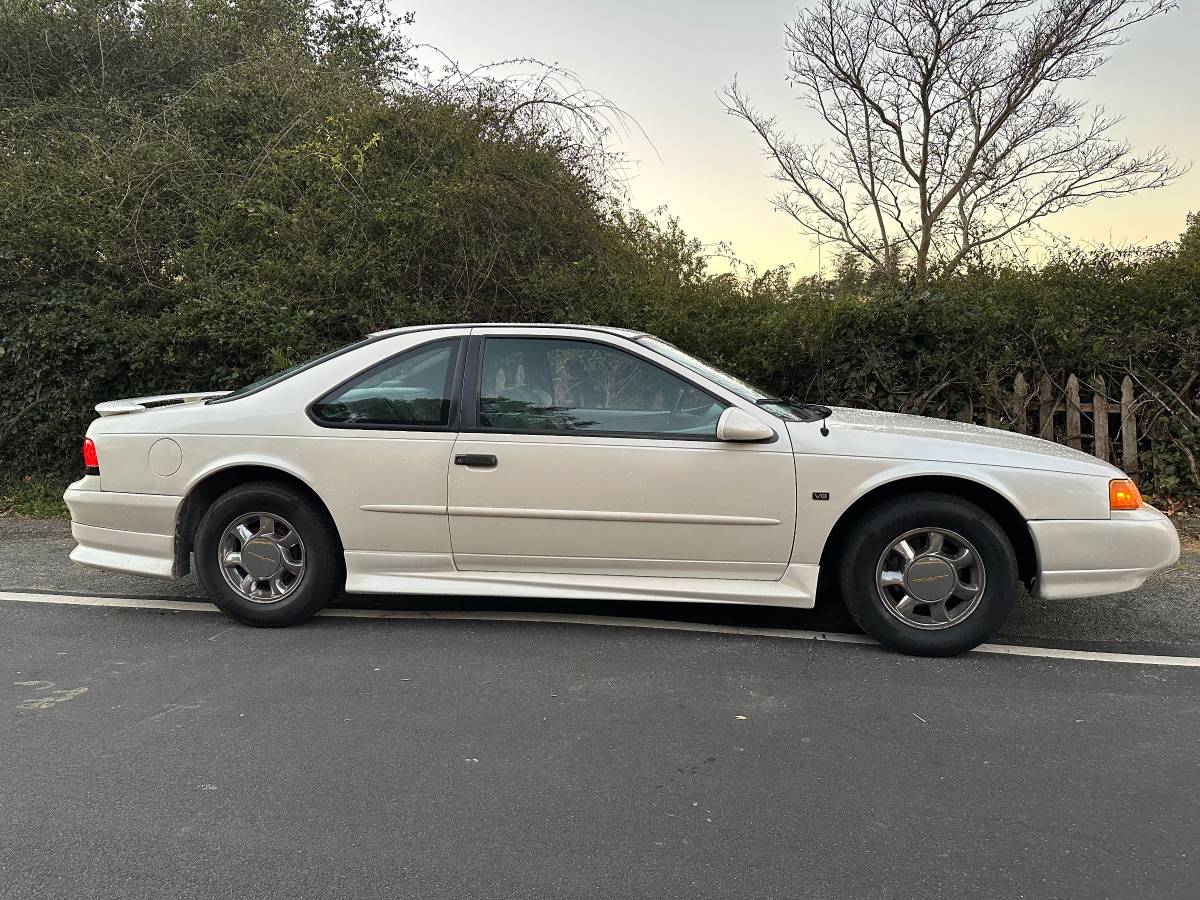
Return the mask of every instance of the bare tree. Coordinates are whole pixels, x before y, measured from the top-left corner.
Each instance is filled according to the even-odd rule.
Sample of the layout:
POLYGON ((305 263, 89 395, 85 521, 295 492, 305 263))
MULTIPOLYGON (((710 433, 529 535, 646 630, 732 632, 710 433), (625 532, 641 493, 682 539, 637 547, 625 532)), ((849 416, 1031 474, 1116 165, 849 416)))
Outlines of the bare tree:
POLYGON ((774 118, 757 111, 736 81, 723 92, 727 111, 747 122, 759 136, 784 188, 773 201, 814 237, 846 246, 882 269, 893 268, 901 258, 911 260, 918 280, 924 281, 932 270, 951 271, 964 260, 1014 238, 1039 218, 1104 197, 1122 195, 1165 185, 1184 172, 1161 147, 1142 155, 1112 134, 1120 119, 1062 94, 1062 85, 1093 75, 1130 26, 1176 7, 1173 0, 818 0, 785 29, 790 82, 834 132, 828 144, 804 144, 786 135, 774 118))

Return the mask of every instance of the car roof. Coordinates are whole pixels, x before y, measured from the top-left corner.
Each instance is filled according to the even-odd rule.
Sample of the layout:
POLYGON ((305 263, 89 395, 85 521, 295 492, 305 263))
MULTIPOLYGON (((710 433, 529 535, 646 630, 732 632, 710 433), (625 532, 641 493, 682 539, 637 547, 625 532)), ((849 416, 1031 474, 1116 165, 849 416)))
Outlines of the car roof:
POLYGON ((565 323, 487 322, 477 322, 475 323, 448 323, 432 325, 413 326, 382 330, 370 334, 369 337, 375 338, 408 333, 454 328, 466 329, 484 327, 568 329, 599 332, 611 334, 629 339, 635 339, 648 335, 644 332, 608 326, 588 325, 565 323))

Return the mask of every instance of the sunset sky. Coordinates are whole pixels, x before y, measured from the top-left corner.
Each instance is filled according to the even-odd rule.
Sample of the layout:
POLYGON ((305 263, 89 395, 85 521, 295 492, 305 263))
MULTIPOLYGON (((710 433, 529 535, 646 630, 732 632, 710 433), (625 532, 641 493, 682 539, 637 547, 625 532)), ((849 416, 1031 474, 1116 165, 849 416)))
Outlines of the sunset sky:
MULTIPOLYGON (((784 23, 795 16, 795 0, 751 0, 739 4, 706 0, 608 0, 601 2, 550 0, 401 0, 396 7, 415 11, 414 40, 437 46, 464 66, 526 55, 574 69, 585 86, 603 94, 636 119, 650 142, 636 128, 613 143, 628 156, 631 201, 643 210, 663 206, 680 218, 687 231, 706 242, 728 241, 739 256, 760 268, 795 262, 798 276, 818 271, 818 250, 785 214, 773 212, 768 199, 776 188, 756 140, 743 123, 725 114, 716 95, 735 75, 760 107, 775 114, 800 138, 808 142, 826 136, 815 117, 803 108, 785 81, 787 57, 782 49, 784 23)), ((1134 28, 1098 76, 1071 89, 1125 119, 1119 133, 1143 149, 1162 144, 1184 163, 1200 159, 1200 0, 1183 0, 1179 10, 1134 28)), ((1200 210, 1200 170, 1194 170, 1170 188, 1126 198, 1103 201, 1045 220, 1047 227, 1080 243, 1140 244, 1176 238, 1183 229, 1187 212, 1200 210)), ((831 262, 827 246, 822 263, 831 262)))

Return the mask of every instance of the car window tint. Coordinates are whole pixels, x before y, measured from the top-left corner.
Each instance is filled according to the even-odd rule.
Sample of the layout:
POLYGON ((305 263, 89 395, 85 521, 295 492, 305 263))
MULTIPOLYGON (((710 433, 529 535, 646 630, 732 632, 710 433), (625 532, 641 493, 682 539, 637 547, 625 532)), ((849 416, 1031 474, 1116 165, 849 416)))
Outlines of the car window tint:
POLYGON ((630 353, 593 342, 551 339, 489 338, 485 341, 480 396, 480 426, 505 431, 595 432, 716 437, 716 423, 726 406, 677 376, 630 353))
POLYGON ((457 340, 439 342, 416 349, 376 366, 317 401, 312 408, 314 416, 323 422, 342 425, 397 427, 445 427, 449 421, 454 365, 461 341, 457 340))

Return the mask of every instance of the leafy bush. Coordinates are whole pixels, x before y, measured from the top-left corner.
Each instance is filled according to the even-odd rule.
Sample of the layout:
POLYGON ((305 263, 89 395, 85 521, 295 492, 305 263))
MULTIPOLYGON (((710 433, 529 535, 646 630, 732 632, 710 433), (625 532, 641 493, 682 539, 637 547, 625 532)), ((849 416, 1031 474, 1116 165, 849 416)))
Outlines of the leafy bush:
POLYGON ((1174 492, 1200 491, 1195 465, 1200 402, 1200 225, 1195 220, 1179 245, 1137 255, 1103 254, 1062 259, 1042 268, 977 268, 925 290, 843 266, 836 282, 791 284, 780 270, 749 279, 708 272, 702 248, 673 222, 626 211, 596 175, 594 156, 569 133, 513 116, 518 101, 501 89, 444 93, 420 88, 401 32, 346 0, 116 0, 0 0, 0 470, 13 475, 77 472, 79 442, 99 400, 181 390, 230 388, 383 327, 422 323, 489 320, 602 322, 649 330, 775 391, 835 403, 949 415, 1020 372, 1138 377, 1147 412, 1170 409, 1171 440, 1153 462, 1156 486, 1174 492))
MULTIPOLYGON (((904 281, 850 277, 831 284, 803 282, 787 290, 772 283, 762 292, 754 284, 731 287, 719 279, 697 278, 667 302, 649 306, 628 319, 777 392, 807 400, 919 414, 957 417, 970 402, 978 422, 989 409, 996 427, 1012 427, 1011 389, 1018 372, 1035 385, 1044 373, 1054 380, 1060 400, 1069 373, 1084 381, 1103 376, 1115 411, 1122 379, 1131 374, 1135 384, 1143 482, 1159 495, 1200 494, 1200 217, 1193 215, 1181 242, 1138 252, 1075 254, 1039 267, 998 266, 966 271, 923 291, 904 281)), ((1084 385, 1083 401, 1090 401, 1092 390, 1084 385)))

